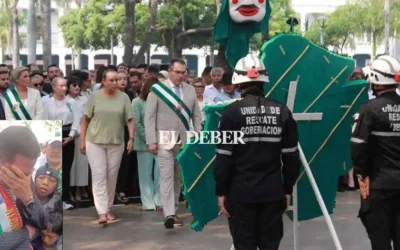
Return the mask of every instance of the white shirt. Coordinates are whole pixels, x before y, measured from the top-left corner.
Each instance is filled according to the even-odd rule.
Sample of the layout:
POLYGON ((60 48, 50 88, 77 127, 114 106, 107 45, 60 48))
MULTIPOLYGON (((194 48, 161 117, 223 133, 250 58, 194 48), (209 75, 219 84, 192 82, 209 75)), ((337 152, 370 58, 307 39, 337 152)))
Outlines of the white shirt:
POLYGON ((79 113, 77 105, 74 99, 70 98, 71 97, 66 96, 64 100, 60 101, 55 100, 53 96, 44 101, 45 113, 45 120, 62 120, 64 125, 72 125, 71 130, 69 136, 74 137, 79 133, 81 115, 79 113))
POLYGON ((216 96, 223 92, 222 87, 219 91, 217 88, 215 88, 213 84, 212 84, 205 87, 205 90, 203 94, 203 98, 207 100, 214 100, 216 96))
POLYGON ((178 87, 180 92, 180 96, 181 94, 180 98, 183 99, 183 90, 182 83, 178 86, 174 85, 170 80, 168 82, 171 88, 172 92, 176 93, 176 88, 178 87))
MULTIPOLYGON (((67 96, 72 99, 75 100, 77 111, 77 112, 79 115, 79 121, 81 121, 84 111, 86 104, 88 100, 89 99, 85 96, 78 95, 75 99, 71 98, 73 97, 67 96)), ((80 132, 80 127, 77 133, 78 135, 80 132)))

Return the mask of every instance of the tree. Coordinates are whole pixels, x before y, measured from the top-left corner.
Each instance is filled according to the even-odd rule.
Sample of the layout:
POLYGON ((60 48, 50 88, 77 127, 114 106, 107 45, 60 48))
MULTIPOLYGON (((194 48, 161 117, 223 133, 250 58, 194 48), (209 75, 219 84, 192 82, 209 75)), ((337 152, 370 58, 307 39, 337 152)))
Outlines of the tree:
POLYGON ((9 32, 8 17, 5 7, 0 10, 0 41, 1 53, 3 60, 5 60, 6 52, 8 45, 9 35, 8 37, 9 32))
POLYGON ((74 9, 70 11, 59 19, 59 26, 62 30, 65 46, 72 49, 77 54, 78 62, 78 68, 80 65, 80 60, 82 50, 90 48, 89 47, 85 38, 85 19, 81 10, 82 9, 74 9))
POLYGON ((15 68, 19 66, 20 60, 20 50, 19 31, 18 8, 17 9, 18 4, 18 0, 14 0, 13 2, 12 9, 12 23, 13 33, 12 38, 13 43, 12 50, 12 60, 13 68, 15 68))
POLYGON ((40 10, 41 30, 42 43, 43 67, 46 68, 50 65, 52 64, 52 49, 51 28, 51 0, 39 0, 40 4, 40 10))
POLYGON ((182 52, 184 48, 200 48, 211 44, 213 28, 216 18, 216 5, 214 0, 172 0, 160 6, 158 13, 157 24, 156 29, 158 37, 156 36, 153 42, 160 46, 165 46, 168 52, 170 58, 177 57, 182 57, 182 52))
POLYGON ((27 29, 30 32, 27 32, 28 58, 28 63, 36 63, 36 48, 37 42, 36 44, 37 38, 36 9, 36 0, 29 0, 28 18, 27 29))
MULTIPOLYGON (((359 6, 355 4, 347 4, 336 8, 335 11, 328 15, 324 31, 324 46, 333 46, 339 49, 343 53, 344 46, 348 46, 351 48, 355 48, 355 40, 356 36, 360 33, 360 28, 361 23, 359 16, 359 6)), ((320 43, 320 24, 316 21, 308 32, 306 32, 305 37, 318 44, 320 43)))
POLYGON ((144 55, 145 51, 149 49, 151 40, 152 33, 155 31, 155 25, 157 21, 158 4, 158 0, 150 0, 149 3, 150 15, 148 19, 147 24, 146 30, 143 36, 143 39, 141 43, 140 48, 132 62, 132 65, 135 65, 139 63, 140 58, 144 55))
MULTIPOLYGON (((375 58, 376 54, 377 46, 381 44, 384 38, 384 32, 385 28, 384 21, 384 0, 353 0, 353 3, 357 5, 359 15, 358 17, 360 20, 360 25, 357 33, 361 36, 368 35, 372 43, 372 54, 375 58)), ((390 11, 390 25, 392 28, 390 31, 390 35, 393 36, 399 29, 399 21, 396 17, 400 11, 400 6, 399 1, 393 1, 390 11)))
POLYGON ((130 65, 132 62, 133 51, 135 38, 135 14, 136 0, 124 0, 125 14, 125 36, 123 40, 124 42, 124 53, 123 60, 125 64, 130 65))
MULTIPOLYGON (((271 37, 277 34, 288 32, 290 27, 286 22, 290 17, 297 17, 295 11, 291 8, 289 0, 276 0, 271 2, 271 7, 272 11, 269 26, 269 32, 265 34, 257 34, 253 36, 250 40, 250 51, 258 51, 262 48, 263 43, 271 37)), ((295 33, 299 33, 300 29, 297 25, 295 28, 295 33)))

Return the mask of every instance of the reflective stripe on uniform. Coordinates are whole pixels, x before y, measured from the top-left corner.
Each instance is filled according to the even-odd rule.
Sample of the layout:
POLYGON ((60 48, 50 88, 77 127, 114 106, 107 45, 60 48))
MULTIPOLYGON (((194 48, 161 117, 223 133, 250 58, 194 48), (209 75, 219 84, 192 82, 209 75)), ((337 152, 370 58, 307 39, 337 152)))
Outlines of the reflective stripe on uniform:
POLYGON ((371 134, 376 136, 391 137, 400 137, 400 132, 384 132, 372 131, 371 134))
POLYGON ((361 139, 353 137, 351 138, 351 142, 358 143, 366 143, 368 142, 361 139))
POLYGON ((232 151, 225 150, 221 149, 216 149, 216 153, 230 156, 231 154, 232 156, 232 151))
POLYGON ((292 148, 284 148, 282 149, 282 153, 289 153, 296 152, 298 148, 298 146, 296 146, 292 148))
POLYGON ((246 142, 279 142, 283 139, 280 137, 251 137, 249 138, 243 138, 243 141, 246 142))

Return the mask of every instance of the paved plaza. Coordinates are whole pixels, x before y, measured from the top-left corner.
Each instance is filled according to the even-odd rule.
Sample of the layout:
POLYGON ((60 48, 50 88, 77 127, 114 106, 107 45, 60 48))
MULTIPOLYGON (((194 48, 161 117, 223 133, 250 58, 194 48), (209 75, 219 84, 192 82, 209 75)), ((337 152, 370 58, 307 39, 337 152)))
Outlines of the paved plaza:
MULTIPOLYGON (((101 229, 96 222, 96 212, 94 207, 64 211, 64 250, 174 250, 229 250, 231 246, 231 239, 225 218, 221 216, 205 227, 203 232, 196 232, 190 229, 191 215, 184 209, 182 203, 181 218, 185 221, 185 226, 172 230, 165 230, 163 224, 163 217, 161 212, 142 212, 139 205, 116 206, 113 211, 119 220, 101 229)), ((352 192, 338 193, 337 200, 337 207, 334 215, 331 216, 344 250, 371 250, 369 242, 363 226, 357 217, 357 213, 359 205, 359 192, 352 192)), ((306 222, 301 222, 299 231, 300 250, 336 250, 323 217, 322 217, 306 222)), ((285 228, 285 234, 280 249, 293 250, 293 223, 285 216, 284 220, 285 228)))

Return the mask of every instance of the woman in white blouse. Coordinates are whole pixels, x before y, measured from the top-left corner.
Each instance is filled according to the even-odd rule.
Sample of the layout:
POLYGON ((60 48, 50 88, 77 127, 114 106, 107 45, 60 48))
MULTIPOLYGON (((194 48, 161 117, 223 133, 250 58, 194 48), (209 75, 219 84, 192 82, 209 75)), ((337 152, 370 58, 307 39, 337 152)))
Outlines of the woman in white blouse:
POLYGON ((7 105, 4 105, 6 118, 8 120, 43 120, 44 116, 43 101, 42 103, 40 92, 33 88, 27 87, 30 86, 29 69, 24 67, 17 67, 12 71, 11 75, 14 81, 16 86, 12 89, 8 89, 4 95, 7 105))
MULTIPOLYGON (((74 187, 73 188, 74 197, 70 197, 72 201, 80 201, 88 198, 88 193, 86 189, 88 185, 89 175, 89 168, 88 161, 86 156, 80 152, 80 145, 79 143, 80 135, 76 133, 75 140, 75 146, 74 159, 71 170, 70 175, 70 187, 74 187)), ((84 108, 86 104, 87 100, 86 96, 82 94, 81 90, 84 83, 81 80, 81 79, 75 76, 72 76, 67 78, 67 96, 75 100, 76 105, 80 121, 83 114, 84 108)))
POLYGON ((62 134, 63 142, 63 182, 62 180, 63 190, 62 198, 64 202, 65 209, 70 209, 74 207, 70 203, 70 172, 74 158, 75 145, 74 141, 74 137, 78 134, 80 126, 80 115, 75 100, 67 96, 66 95, 67 86, 65 78, 57 77, 52 80, 51 84, 53 89, 53 95, 44 102, 45 112, 45 120, 62 120, 63 124, 62 134))

